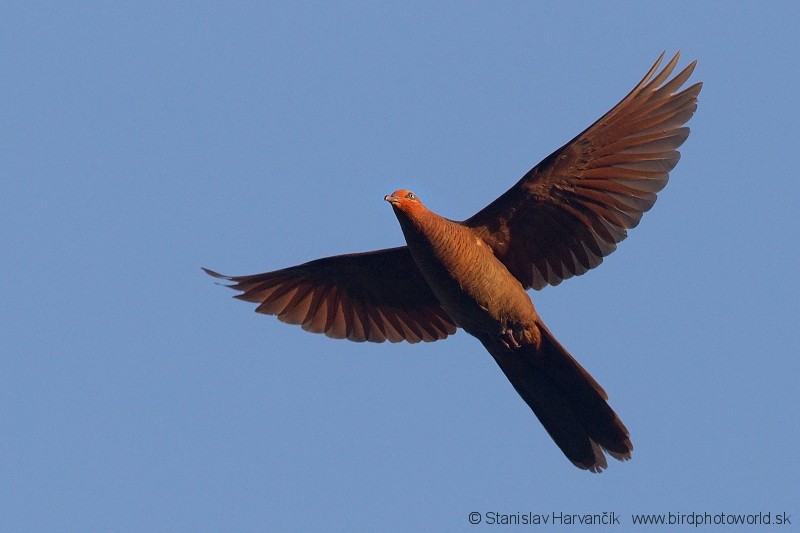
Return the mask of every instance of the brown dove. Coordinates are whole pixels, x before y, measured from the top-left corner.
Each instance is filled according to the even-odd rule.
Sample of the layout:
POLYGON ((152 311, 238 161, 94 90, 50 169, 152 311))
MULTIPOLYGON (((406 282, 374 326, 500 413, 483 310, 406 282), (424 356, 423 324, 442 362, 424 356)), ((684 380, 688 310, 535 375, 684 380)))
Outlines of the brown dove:
POLYGON ((240 299, 259 304, 256 310, 315 333, 357 341, 437 341, 463 329, 480 341, 568 459, 577 467, 598 473, 608 466, 604 452, 620 460, 629 460, 633 448, 627 428, 607 402, 607 393, 555 338, 539 317, 526 289, 554 285, 599 265, 651 207, 680 157, 678 150, 690 132, 685 125, 696 109, 701 82, 680 90, 693 72, 695 61, 670 79, 680 54, 676 54, 659 73, 663 53, 638 85, 610 111, 523 176, 515 185, 472 217, 458 223, 430 212, 415 193, 401 188, 384 199, 391 204, 406 240, 406 246, 324 258, 292 267, 255 275, 227 277, 206 269, 210 275, 230 281, 240 299))

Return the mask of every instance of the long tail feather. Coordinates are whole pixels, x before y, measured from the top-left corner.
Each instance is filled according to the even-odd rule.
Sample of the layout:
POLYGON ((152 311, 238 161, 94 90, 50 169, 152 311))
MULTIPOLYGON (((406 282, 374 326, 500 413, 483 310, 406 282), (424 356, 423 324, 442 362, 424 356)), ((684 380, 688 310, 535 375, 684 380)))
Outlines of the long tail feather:
POLYGON ((515 349, 484 340, 484 344, 521 397, 528 404, 549 434, 570 461, 578 467, 599 473, 608 466, 603 450, 618 460, 630 459, 633 447, 626 427, 608 404, 605 392, 589 374, 564 348, 544 326, 539 324, 542 335, 539 346, 527 345, 515 349))

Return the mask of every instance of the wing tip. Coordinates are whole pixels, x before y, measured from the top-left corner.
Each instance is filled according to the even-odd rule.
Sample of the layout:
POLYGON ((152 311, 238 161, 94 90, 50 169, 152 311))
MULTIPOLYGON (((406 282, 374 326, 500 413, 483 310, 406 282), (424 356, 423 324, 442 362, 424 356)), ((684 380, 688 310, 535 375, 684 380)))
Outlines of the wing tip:
POLYGON ((231 277, 224 275, 221 274, 215 271, 205 267, 199 267, 208 275, 215 278, 220 279, 231 281, 231 277))

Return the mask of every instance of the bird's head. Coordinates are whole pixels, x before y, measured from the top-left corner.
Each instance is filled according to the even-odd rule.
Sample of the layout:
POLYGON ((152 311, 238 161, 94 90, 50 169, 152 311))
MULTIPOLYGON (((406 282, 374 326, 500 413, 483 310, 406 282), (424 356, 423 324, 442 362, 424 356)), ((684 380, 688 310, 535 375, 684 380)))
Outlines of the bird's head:
POLYGON ((384 197, 384 200, 390 203, 395 210, 400 211, 408 215, 412 215, 418 213, 426 211, 426 209, 415 193, 406 189, 400 189, 384 197))

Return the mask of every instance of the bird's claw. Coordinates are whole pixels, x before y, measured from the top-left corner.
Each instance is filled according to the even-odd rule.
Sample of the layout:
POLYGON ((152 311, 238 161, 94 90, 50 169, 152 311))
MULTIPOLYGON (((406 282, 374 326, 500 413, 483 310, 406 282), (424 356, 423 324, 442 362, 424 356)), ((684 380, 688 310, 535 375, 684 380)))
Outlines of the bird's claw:
POLYGON ((501 344, 508 350, 514 350, 518 349, 522 346, 519 341, 515 336, 513 330, 509 329, 505 329, 502 333, 500 340, 501 344))

